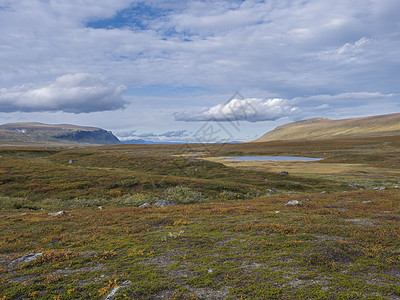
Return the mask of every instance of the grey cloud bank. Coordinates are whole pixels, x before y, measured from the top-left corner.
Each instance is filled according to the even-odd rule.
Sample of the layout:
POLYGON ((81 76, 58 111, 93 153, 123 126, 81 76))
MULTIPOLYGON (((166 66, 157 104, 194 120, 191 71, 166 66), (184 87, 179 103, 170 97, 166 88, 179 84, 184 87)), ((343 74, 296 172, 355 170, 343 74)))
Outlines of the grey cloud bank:
POLYGON ((73 113, 85 113, 119 109, 123 108, 126 103, 121 94, 125 91, 126 87, 122 85, 116 86, 106 81, 101 76, 97 76, 81 73, 79 74, 69 74, 59 77, 53 82, 43 86, 27 85, 16 86, 8 89, 4 88, 0 89, 0 109, 7 112, 18 111, 28 112, 43 111, 61 111, 73 113))

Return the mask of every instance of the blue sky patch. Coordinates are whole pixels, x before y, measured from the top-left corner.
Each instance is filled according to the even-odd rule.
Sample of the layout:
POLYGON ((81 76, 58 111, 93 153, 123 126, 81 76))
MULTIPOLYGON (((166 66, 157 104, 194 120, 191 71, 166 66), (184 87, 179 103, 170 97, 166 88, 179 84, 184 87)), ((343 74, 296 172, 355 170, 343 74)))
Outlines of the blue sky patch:
POLYGON ((97 29, 102 28, 109 29, 122 28, 120 29, 142 30, 146 30, 151 28, 152 21, 166 17, 171 10, 165 9, 155 8, 145 4, 144 2, 140 2, 130 7, 117 12, 112 18, 88 22, 85 26, 97 29))

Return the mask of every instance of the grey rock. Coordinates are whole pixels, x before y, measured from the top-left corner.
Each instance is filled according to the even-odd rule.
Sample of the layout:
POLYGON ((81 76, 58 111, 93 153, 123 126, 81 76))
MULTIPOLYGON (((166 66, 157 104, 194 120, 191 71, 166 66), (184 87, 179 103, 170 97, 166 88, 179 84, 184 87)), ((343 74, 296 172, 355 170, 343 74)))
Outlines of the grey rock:
POLYGON ((275 193, 278 191, 274 188, 270 188, 269 191, 275 193))
POLYGON ((384 190, 387 188, 383 187, 374 187, 373 190, 384 190))
POLYGON ((116 287, 109 293, 105 299, 106 300, 110 300, 114 298, 117 293, 119 289, 126 287, 128 287, 132 285, 131 281, 127 280, 128 281, 124 281, 121 285, 116 287))
POLYGON ((373 226, 374 224, 374 222, 362 219, 342 219, 347 222, 351 222, 357 224, 361 226, 373 226))
POLYGON ((102 210, 104 208, 102 206, 98 206, 98 208, 96 209, 102 210))
POLYGON ((289 201, 289 202, 284 205, 286 206, 300 206, 301 204, 302 203, 297 200, 293 200, 289 201))
POLYGON ((149 203, 145 203, 139 206, 141 208, 146 208, 150 207, 150 204, 149 203))
POLYGON ((159 207, 165 207, 173 205, 177 205, 175 203, 167 200, 160 200, 156 202, 155 205, 159 207))
POLYGON ((35 260, 43 255, 43 253, 30 253, 12 261, 14 263, 28 263, 35 260))
POLYGON ((285 171, 281 171, 283 172, 280 172, 280 174, 285 175, 289 175, 289 172, 285 171))
POLYGON ((50 213, 47 215, 53 216, 57 216, 64 215, 68 214, 64 211, 60 211, 56 213, 50 213))

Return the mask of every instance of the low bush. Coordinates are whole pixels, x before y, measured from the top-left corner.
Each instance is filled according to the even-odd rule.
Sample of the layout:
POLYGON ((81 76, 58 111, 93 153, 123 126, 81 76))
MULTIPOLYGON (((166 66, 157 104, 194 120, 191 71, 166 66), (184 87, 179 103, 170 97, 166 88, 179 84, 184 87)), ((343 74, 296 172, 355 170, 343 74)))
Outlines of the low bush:
POLYGON ((188 187, 176 186, 177 187, 167 188, 164 194, 166 200, 171 201, 178 204, 189 204, 202 202, 207 200, 202 193, 192 190, 188 187))

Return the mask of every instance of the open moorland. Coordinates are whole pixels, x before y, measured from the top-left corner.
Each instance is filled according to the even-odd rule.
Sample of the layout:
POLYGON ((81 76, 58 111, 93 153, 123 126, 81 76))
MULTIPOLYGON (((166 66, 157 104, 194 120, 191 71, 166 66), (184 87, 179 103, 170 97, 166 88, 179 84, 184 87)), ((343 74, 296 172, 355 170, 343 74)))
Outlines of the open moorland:
POLYGON ((66 149, 54 148, 0 147, 0 299, 400 299, 400 136, 344 138, 313 141, 277 141, 239 144, 187 145, 117 145, 66 149), (221 160, 220 156, 241 156, 245 155, 303 156, 325 158, 317 162, 230 162, 221 160))

